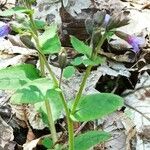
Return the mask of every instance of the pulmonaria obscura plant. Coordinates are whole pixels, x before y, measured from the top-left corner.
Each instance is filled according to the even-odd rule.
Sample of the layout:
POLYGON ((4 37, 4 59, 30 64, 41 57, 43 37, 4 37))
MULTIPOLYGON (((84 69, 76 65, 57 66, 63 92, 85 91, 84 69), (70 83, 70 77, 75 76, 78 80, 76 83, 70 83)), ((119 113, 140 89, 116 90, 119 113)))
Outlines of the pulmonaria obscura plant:
MULTIPOLYGON (((27 44, 31 43, 36 50, 40 64, 40 68, 38 69, 34 66, 30 64, 24 64, 15 66, 0 70, 0 89, 5 90, 13 90, 14 92, 10 100, 12 104, 33 104, 37 111, 43 112, 47 115, 43 119, 49 128, 51 134, 48 139, 49 140, 48 149, 65 150, 67 149, 72 150, 86 150, 100 143, 107 141, 111 136, 110 134, 104 131, 96 131, 98 130, 89 131, 85 133, 77 135, 74 134, 74 123, 76 122, 80 123, 85 122, 92 121, 96 119, 100 119, 113 112, 123 106, 123 100, 121 97, 111 93, 102 93, 83 95, 83 91, 85 87, 87 79, 91 72, 91 69, 96 65, 100 65, 103 60, 98 54, 98 52, 101 48, 104 42, 109 36, 111 31, 132 45, 135 52, 139 52, 139 46, 143 41, 139 38, 127 35, 120 32, 115 32, 116 28, 126 25, 128 23, 128 19, 121 14, 111 16, 104 11, 99 11, 91 17, 86 19, 85 24, 86 28, 91 40, 89 45, 86 44, 73 36, 70 36, 71 43, 75 51, 77 51, 80 55, 72 61, 70 66, 66 66, 66 51, 65 47, 61 47, 59 37, 57 34, 57 26, 54 24, 48 25, 44 22, 33 18, 34 11, 31 6, 33 1, 23 0, 24 7, 15 7, 9 10, 4 11, 0 13, 1 16, 14 16, 24 14, 24 18, 15 31, 17 33, 21 36, 28 34, 29 36, 27 44), (68 99, 64 95, 64 89, 61 88, 61 80, 58 80, 47 60, 46 54, 50 55, 56 53, 59 55, 59 60, 60 68, 65 71, 66 75, 70 77, 70 73, 74 73, 76 66, 82 63, 86 66, 82 81, 74 99, 68 104, 68 99), (67 124, 66 130, 68 137, 64 144, 60 143, 62 137, 56 132, 55 123, 64 110, 67 124), (50 78, 46 75, 45 68, 49 71, 50 78)), ((7 24, 0 27, 0 36, 4 37, 8 35, 10 28, 8 24, 7 24)))

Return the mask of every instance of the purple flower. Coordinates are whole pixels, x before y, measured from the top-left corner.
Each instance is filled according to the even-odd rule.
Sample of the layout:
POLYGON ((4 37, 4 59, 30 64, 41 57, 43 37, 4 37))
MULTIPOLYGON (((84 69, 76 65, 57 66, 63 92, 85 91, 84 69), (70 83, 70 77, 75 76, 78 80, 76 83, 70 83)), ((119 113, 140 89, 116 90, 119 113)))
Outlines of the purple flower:
POLYGON ((10 28, 8 24, 7 24, 0 26, 0 37, 4 37, 8 35, 10 31, 10 28))
POLYGON ((140 47, 142 47, 145 43, 145 39, 141 37, 131 36, 129 35, 127 39, 127 42, 133 47, 133 51, 136 53, 138 53, 140 51, 140 47))
POLYGON ((140 51, 140 47, 143 47, 145 44, 145 38, 141 37, 133 36, 135 35, 130 35, 120 31, 116 31, 115 34, 122 39, 129 43, 132 47, 133 48, 133 52, 138 53, 140 51))

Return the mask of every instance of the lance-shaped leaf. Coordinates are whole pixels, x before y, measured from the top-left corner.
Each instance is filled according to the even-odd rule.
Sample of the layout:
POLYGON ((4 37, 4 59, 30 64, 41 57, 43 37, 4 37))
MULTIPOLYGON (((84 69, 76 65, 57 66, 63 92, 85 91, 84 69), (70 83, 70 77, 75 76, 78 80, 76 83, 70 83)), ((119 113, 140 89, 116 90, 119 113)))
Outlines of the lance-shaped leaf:
POLYGON ((28 82, 38 78, 40 78, 39 73, 39 72, 33 65, 27 64, 23 64, 25 65, 17 65, 19 66, 10 67, 0 70, 0 89, 5 90, 15 90, 19 88, 28 82))
POLYGON ((71 36, 71 41, 72 45, 76 51, 82 54, 84 54, 88 56, 90 56, 92 52, 92 48, 87 45, 86 44, 75 37, 73 36, 71 36))
POLYGON ((75 138, 75 150, 87 150, 96 145, 104 142, 108 140, 111 136, 106 132, 100 131, 102 132, 98 131, 89 131, 89 132, 82 134, 76 137, 75 138))
POLYGON ((79 103, 74 114, 70 116, 75 121, 88 121, 96 119, 99 119, 113 112, 122 106, 123 106, 123 99, 121 97, 111 93, 101 93, 97 94, 93 94, 85 96, 84 96, 81 98, 79 103))

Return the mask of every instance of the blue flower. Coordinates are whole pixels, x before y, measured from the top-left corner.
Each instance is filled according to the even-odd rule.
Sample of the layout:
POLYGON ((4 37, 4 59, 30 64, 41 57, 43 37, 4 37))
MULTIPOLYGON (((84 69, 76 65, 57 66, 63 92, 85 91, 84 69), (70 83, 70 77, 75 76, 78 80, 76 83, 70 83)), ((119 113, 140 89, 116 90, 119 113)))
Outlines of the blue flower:
POLYGON ((10 28, 8 24, 7 24, 0 26, 0 37, 4 37, 8 35, 10 31, 10 28))
POLYGON ((136 53, 138 53, 140 51, 140 47, 142 47, 145 43, 145 38, 141 37, 131 36, 129 35, 127 39, 127 42, 133 47, 133 51, 136 53))

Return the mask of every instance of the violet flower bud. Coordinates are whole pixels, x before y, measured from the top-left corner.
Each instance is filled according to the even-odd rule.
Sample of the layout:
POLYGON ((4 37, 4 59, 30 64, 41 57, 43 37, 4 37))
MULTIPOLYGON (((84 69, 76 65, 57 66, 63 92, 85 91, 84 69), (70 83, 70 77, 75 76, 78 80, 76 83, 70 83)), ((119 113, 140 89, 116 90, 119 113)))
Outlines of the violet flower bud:
POLYGON ((133 48, 133 52, 138 53, 139 53, 140 49, 141 46, 142 48, 145 44, 145 38, 141 37, 133 36, 135 35, 130 35, 120 31, 116 31, 115 34, 122 39, 129 43, 132 47, 133 48))
POLYGON ((106 29, 109 30, 121 27, 126 25, 129 24, 129 19, 125 13, 123 12, 117 14, 116 13, 110 16, 111 17, 107 16, 106 15, 106 20, 107 24, 106 29))
POLYGON ((10 31, 10 28, 8 24, 7 24, 0 26, 0 37, 4 37, 8 35, 10 31))
POLYGON ((104 20, 103 25, 105 28, 108 24, 110 20, 111 16, 108 14, 106 14, 104 20))

